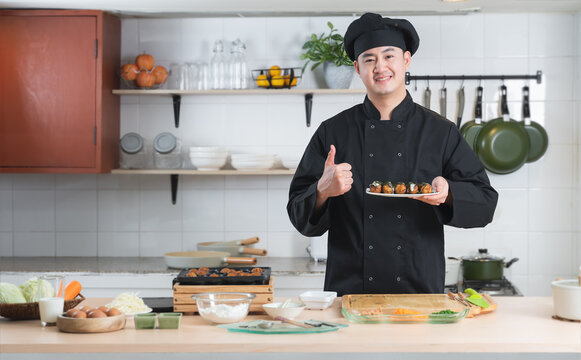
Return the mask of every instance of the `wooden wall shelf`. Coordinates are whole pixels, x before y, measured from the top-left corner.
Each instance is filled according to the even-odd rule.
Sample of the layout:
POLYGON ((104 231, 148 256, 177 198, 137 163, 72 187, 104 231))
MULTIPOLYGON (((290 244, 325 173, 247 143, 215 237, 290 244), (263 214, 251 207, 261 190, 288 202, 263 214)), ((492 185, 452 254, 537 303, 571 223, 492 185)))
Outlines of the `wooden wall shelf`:
POLYGON ((205 171, 185 169, 115 169, 111 171, 112 174, 139 175, 170 175, 171 194, 172 204, 176 205, 179 175, 194 175, 207 176, 211 175, 216 176, 253 176, 288 175, 293 175, 295 170, 284 169, 262 170, 225 170, 205 171))
POLYGON ((329 95, 346 94, 366 94, 366 89, 294 89, 256 89, 234 90, 189 90, 167 89, 118 89, 112 90, 113 94, 120 95, 157 96, 164 95, 168 95, 172 96, 174 111, 174 119, 175 127, 178 128, 179 124, 181 101, 181 96, 204 95, 304 95, 306 118, 306 124, 308 128, 311 123, 312 99, 314 94, 325 94, 329 95))
POLYGON ((185 169, 115 169, 110 173, 115 174, 136 174, 159 175, 169 175, 173 174, 182 175, 214 175, 229 176, 252 175, 294 175, 295 170, 282 169, 268 170, 225 170, 205 171, 185 169))

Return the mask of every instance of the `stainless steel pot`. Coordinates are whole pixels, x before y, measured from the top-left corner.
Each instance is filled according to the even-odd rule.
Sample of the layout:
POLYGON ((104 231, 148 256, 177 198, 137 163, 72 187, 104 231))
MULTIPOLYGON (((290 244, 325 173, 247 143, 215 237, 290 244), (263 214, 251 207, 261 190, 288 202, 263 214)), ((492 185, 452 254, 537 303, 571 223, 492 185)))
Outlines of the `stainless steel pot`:
POLYGON ((459 278, 459 273, 461 262, 461 260, 453 257, 449 257, 446 259, 445 270, 445 286, 457 285, 459 278))
POLYGON ((504 268, 507 268, 520 259, 514 258, 505 263, 504 258, 488 254, 488 249, 479 249, 477 255, 467 256, 462 258, 463 278, 469 280, 482 280, 486 281, 502 279, 504 268))

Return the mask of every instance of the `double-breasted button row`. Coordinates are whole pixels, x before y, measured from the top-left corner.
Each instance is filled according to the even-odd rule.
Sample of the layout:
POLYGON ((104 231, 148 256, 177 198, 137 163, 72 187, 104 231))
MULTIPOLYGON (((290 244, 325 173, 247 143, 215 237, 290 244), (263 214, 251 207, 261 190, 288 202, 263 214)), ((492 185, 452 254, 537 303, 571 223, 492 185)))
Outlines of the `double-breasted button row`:
MULTIPOLYGON (((398 152, 397 155, 398 157, 402 157, 404 155, 400 152, 398 152)), ((375 157, 374 156, 374 153, 369 153, 368 157, 369 156, 371 158, 375 157)))

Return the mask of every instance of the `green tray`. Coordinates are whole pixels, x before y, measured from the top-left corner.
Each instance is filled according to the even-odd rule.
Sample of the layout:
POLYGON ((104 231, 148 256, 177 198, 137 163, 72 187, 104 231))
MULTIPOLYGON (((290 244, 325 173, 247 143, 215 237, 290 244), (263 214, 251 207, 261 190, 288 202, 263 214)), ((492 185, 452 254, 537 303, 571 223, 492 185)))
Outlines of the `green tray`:
MULTIPOLYGON (((313 333, 320 333, 334 331, 349 325, 346 324, 333 323, 326 321, 320 326, 309 328, 298 327, 294 325, 277 321, 271 321, 274 323, 271 328, 265 329, 258 327, 258 324, 269 321, 270 320, 255 320, 253 321, 241 322, 232 324, 216 325, 219 327, 225 328, 230 331, 235 332, 240 332, 260 334, 290 334, 313 333), (325 325, 326 324, 334 325, 333 326, 325 325)), ((321 323, 317 320, 307 320, 306 323, 321 323)))

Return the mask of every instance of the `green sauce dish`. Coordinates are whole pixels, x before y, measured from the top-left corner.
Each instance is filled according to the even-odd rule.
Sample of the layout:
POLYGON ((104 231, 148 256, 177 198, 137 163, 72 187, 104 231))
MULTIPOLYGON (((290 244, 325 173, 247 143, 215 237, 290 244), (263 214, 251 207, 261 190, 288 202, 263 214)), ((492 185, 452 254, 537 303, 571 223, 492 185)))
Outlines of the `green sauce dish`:
POLYGON ((135 328, 138 329, 154 329, 156 325, 157 314, 155 313, 147 313, 143 314, 135 314, 134 316, 134 320, 135 328))
POLYGON ((158 318, 159 326, 160 329, 178 329, 180 325, 180 322, 182 317, 182 313, 168 312, 166 313, 160 313, 158 318))

